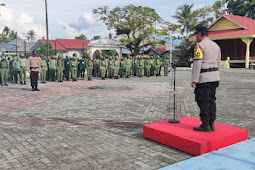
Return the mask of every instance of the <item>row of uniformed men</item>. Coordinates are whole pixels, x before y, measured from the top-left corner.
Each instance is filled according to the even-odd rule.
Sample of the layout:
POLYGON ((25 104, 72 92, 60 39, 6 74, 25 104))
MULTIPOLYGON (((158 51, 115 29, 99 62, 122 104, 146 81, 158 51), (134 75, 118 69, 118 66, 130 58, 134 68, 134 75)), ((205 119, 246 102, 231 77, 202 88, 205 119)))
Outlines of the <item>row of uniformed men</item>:
MULTIPOLYGON (((47 59, 43 56, 41 56, 40 64, 41 68, 40 77, 42 83, 46 83, 46 80, 53 81, 58 80, 58 82, 62 82, 64 76, 68 81, 71 75, 72 80, 76 81, 80 76, 83 80, 85 76, 85 69, 87 69, 88 80, 92 80, 92 74, 95 77, 101 77, 103 80, 107 77, 116 79, 125 75, 128 79, 131 74, 135 76, 142 76, 144 71, 144 75, 148 77, 153 75, 160 76, 161 67, 164 67, 164 75, 167 76, 168 69, 170 64, 169 57, 166 57, 162 60, 159 56, 155 57, 153 56, 144 58, 141 56, 137 56, 133 58, 128 57, 119 59, 119 56, 111 57, 98 57, 94 60, 89 57, 86 61, 84 57, 78 61, 76 53, 74 54, 72 59, 67 56, 65 60, 61 54, 59 57, 51 56, 50 59, 47 59)), ((22 53, 19 57, 13 57, 13 59, 9 61, 3 55, 0 65, 0 77, 2 85, 7 85, 8 78, 16 83, 17 83, 19 79, 21 85, 26 83, 26 76, 27 60, 22 53)))

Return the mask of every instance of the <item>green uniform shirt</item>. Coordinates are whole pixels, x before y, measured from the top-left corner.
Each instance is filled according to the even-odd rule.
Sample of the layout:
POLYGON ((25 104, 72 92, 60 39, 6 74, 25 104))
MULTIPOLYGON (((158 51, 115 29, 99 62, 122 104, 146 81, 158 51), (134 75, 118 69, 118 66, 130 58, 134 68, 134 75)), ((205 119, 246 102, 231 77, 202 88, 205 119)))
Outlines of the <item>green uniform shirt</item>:
POLYGON ((13 70, 18 71, 16 70, 20 70, 20 67, 21 63, 19 59, 15 59, 13 62, 13 70))
POLYGON ((56 60, 54 59, 50 59, 49 62, 49 69, 56 69, 56 60))
POLYGON ((47 61, 45 59, 41 59, 40 61, 41 69, 44 70, 48 70, 47 67, 47 61))
POLYGON ((27 59, 25 58, 21 58, 19 59, 20 61, 20 66, 23 67, 27 67, 27 59))

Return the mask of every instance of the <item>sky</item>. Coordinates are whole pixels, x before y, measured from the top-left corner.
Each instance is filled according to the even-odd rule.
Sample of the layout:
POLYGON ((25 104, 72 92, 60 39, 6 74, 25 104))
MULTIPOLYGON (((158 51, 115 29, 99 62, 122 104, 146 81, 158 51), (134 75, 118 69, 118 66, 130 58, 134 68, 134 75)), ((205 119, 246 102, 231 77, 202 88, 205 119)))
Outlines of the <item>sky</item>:
MULTIPOLYGON (((194 4, 194 9, 197 8, 213 4, 216 0, 47 0, 48 4, 49 32, 50 39, 63 38, 72 39, 82 33, 91 38, 98 36, 105 37, 109 35, 109 33, 116 33, 112 30, 108 30, 104 24, 98 20, 98 16, 95 16, 91 11, 99 7, 107 6, 111 8, 111 9, 118 6, 123 7, 130 4, 137 6, 147 6, 155 9, 156 11, 164 20, 176 23, 176 22, 172 17, 178 7, 184 4, 194 4)), ((36 38, 39 39, 46 36, 45 4, 45 0, 0 0, 0 4, 5 4, 5 6, 0 6, 0 30, 2 30, 4 26, 7 26, 13 30, 17 31, 20 38, 25 38, 29 30, 34 30, 36 33, 36 38)))

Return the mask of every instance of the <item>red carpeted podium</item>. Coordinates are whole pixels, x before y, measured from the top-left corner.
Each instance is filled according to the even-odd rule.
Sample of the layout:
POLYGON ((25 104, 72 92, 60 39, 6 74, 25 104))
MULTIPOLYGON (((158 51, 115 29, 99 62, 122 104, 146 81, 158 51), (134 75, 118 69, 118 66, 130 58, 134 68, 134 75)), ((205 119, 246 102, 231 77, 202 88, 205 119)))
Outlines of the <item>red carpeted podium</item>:
POLYGON ((185 117, 178 119, 182 122, 178 124, 172 124, 166 121, 165 122, 161 122, 144 125, 143 130, 143 137, 160 143, 180 150, 191 154, 196 156, 216 150, 245 140, 247 139, 248 132, 247 129, 242 129, 237 127, 216 123, 215 124, 216 132, 197 132, 193 130, 193 126, 198 126, 202 123, 199 119, 190 117, 185 117))

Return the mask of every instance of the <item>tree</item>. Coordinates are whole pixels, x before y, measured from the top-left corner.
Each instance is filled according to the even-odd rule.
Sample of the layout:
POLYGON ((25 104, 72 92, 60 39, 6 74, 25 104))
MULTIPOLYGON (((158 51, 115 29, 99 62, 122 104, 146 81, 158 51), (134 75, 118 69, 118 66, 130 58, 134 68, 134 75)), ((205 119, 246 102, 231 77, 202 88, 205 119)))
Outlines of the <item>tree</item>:
POLYGON ((227 6, 227 11, 229 14, 238 15, 246 17, 251 17, 249 18, 255 19, 255 0, 226 0, 227 6))
POLYGON ((185 36, 187 40, 189 34, 192 30, 194 27, 194 26, 198 24, 198 11, 192 11, 193 5, 194 7, 193 3, 192 5, 185 4, 185 5, 178 7, 178 8, 173 18, 177 19, 177 21, 181 26, 181 34, 185 36))
POLYGON ((17 38, 17 32, 16 32, 13 30, 12 30, 9 35, 10 39, 12 40, 17 38))
POLYGON ((75 39, 86 40, 87 40, 87 37, 83 34, 82 34, 78 36, 75 36, 75 39))
POLYGON ((224 8, 226 3, 225 0, 220 0, 216 1, 211 7, 211 11, 212 9, 213 15, 215 16, 215 20, 216 19, 226 13, 227 10, 224 8))
MULTIPOLYGON (((153 33, 154 35, 155 30, 154 23, 162 23, 163 20, 161 18, 154 9, 147 7, 129 5, 122 8, 120 7, 116 7, 110 11, 109 7, 101 7, 93 10, 93 13, 99 15, 102 22, 105 23, 109 30, 113 28, 116 32, 116 36, 121 38, 121 42, 126 45, 126 46, 131 52, 132 56, 138 55, 140 50, 143 46, 143 42, 142 44, 143 39, 148 39, 153 33)), ((153 45, 155 42, 148 40, 145 45, 145 46, 149 45, 153 45)))
MULTIPOLYGON (((42 55, 47 55, 47 44, 44 44, 44 46, 43 44, 37 52, 37 54, 42 55)), ((51 55, 55 55, 55 50, 52 44, 49 44, 49 54, 51 55)), ((57 54, 57 51, 56 52, 57 54)))
POLYGON ((29 42, 29 40, 32 41, 36 39, 35 35, 36 37, 36 34, 34 30, 30 30, 27 34, 27 38, 29 42))
POLYGON ((3 30, 3 33, 7 36, 8 36, 10 32, 10 28, 6 26, 5 26, 3 30))

